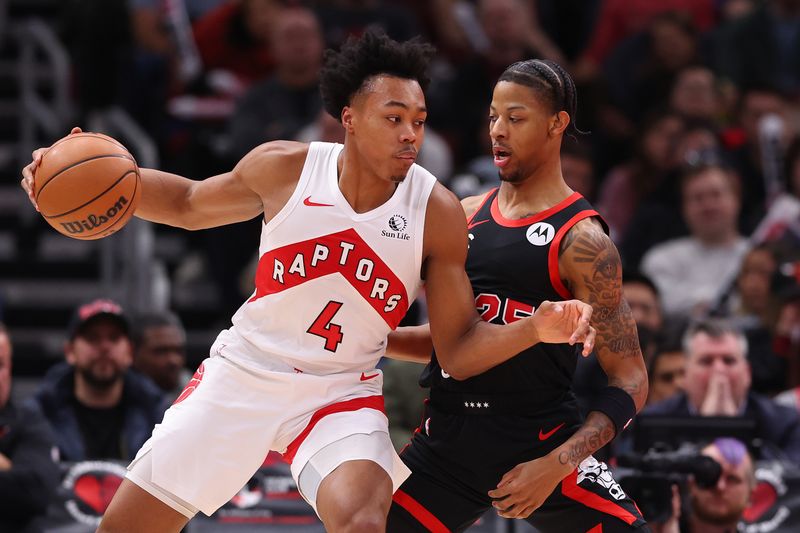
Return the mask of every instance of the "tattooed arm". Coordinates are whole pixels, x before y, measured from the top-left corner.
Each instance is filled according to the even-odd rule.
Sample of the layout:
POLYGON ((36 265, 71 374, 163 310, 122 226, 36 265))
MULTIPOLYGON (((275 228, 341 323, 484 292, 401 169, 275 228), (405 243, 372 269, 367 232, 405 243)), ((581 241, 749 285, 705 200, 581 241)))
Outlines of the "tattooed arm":
MULTIPOLYGON (((590 218, 576 224, 566 235, 561 246, 559 264, 560 274, 565 285, 575 297, 591 304, 594 310, 592 324, 596 330, 595 352, 601 365, 608 377, 608 384, 622 389, 632 397, 638 411, 645 405, 648 389, 646 370, 639 344, 636 326, 629 307, 622 294, 622 276, 621 261, 616 247, 597 222, 590 218)), ((581 429, 560 447, 559 460, 574 467, 589 455, 614 438, 615 430, 613 423, 605 414, 595 411, 590 413, 581 429)))
MULTIPOLYGON (((595 350, 601 365, 608 376, 609 385, 621 388, 632 397, 638 411, 644 406, 648 388, 646 371, 638 341, 636 326, 628 306, 622 295, 621 261, 615 246, 596 221, 589 219, 577 223, 562 240, 559 261, 559 269, 563 283, 576 298, 590 303, 593 308, 592 324, 596 331, 595 350)), ((523 518, 529 516, 552 492, 561 480, 571 473, 583 460, 612 440, 615 435, 615 425, 608 416, 598 411, 592 411, 581 428, 564 443, 547 455, 515 467, 502 478, 496 489, 489 492, 489 496, 497 500, 493 504, 501 516, 509 518, 523 518)))

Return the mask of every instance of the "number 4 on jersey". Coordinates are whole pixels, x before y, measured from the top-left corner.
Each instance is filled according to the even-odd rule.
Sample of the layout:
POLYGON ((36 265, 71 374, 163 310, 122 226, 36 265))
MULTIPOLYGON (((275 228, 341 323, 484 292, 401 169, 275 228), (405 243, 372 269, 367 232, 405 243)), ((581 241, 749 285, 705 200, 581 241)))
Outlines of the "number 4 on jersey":
POLYGON ((325 307, 307 330, 308 333, 324 338, 326 342, 324 348, 335 353, 343 339, 343 335, 340 324, 332 324, 333 318, 342 306, 343 302, 329 301, 325 307))

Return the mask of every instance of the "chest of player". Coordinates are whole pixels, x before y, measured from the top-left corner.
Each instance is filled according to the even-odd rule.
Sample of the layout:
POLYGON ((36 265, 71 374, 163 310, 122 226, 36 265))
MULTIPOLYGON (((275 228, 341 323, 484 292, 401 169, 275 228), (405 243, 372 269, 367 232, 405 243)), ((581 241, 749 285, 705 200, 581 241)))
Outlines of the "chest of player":
POLYGON ((580 194, 575 193, 556 205, 544 211, 522 219, 508 219, 503 216, 498 205, 498 189, 488 194, 485 200, 468 222, 469 246, 466 269, 472 284, 476 299, 476 306, 484 319, 507 323, 526 314, 545 300, 559 300, 572 298, 560 278, 559 265, 559 254, 562 241, 570 229, 580 220, 598 214, 580 194))

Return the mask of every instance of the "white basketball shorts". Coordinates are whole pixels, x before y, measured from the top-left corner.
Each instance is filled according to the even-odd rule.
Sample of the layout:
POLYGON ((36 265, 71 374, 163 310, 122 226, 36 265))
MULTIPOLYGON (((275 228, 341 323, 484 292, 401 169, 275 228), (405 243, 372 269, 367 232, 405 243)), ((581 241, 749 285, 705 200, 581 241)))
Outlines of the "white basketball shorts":
MULTIPOLYGON (((294 372, 293 368, 276 361, 275 370, 249 369, 218 355, 205 360, 182 394, 166 412, 162 423, 156 425, 151 436, 128 467, 130 480, 186 516, 191 516, 196 509, 210 516, 241 489, 261 465, 270 450, 279 451, 291 465, 291 472, 295 482, 310 459, 329 445, 352 435, 369 435, 379 431, 388 434, 388 421, 383 411, 382 375, 379 370, 363 373, 345 373, 322 376, 294 372)), ((386 470, 396 490, 410 473, 386 439, 392 461, 386 461, 385 450, 376 450, 373 439, 366 439, 363 446, 325 459, 323 477, 343 462, 358 459, 373 460, 386 470)))

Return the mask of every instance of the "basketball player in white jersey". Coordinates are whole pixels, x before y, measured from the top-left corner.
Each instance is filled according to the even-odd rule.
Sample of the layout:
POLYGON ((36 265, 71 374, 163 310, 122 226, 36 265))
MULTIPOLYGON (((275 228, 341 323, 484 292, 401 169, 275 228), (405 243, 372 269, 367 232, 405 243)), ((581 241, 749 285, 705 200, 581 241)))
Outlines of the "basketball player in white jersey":
MULTIPOLYGON (((142 196, 136 215, 144 219, 189 229, 208 228, 264 216, 255 292, 234 315, 232 327, 220 334, 203 364, 133 461, 98 530, 102 532, 178 532, 198 510, 211 515, 245 485, 271 449, 285 454, 302 496, 314 507, 328 531, 384 531, 392 493, 409 474, 391 445, 381 392, 382 374, 375 367, 385 350, 388 332, 395 328, 425 281, 433 342, 443 368, 456 378, 480 373, 537 342, 584 342, 584 353, 591 351, 595 331, 588 326, 592 308, 578 301, 543 304, 532 316, 502 327, 479 320, 464 267, 467 245, 466 225, 459 201, 414 161, 423 139, 426 108, 422 89, 432 48, 417 41, 397 43, 382 34, 370 32, 327 55, 320 84, 327 111, 340 119, 346 131, 345 144, 270 142, 251 151, 230 172, 198 182, 152 169, 141 169, 142 196)), ((42 148, 23 171, 23 186, 30 195, 42 148)))

